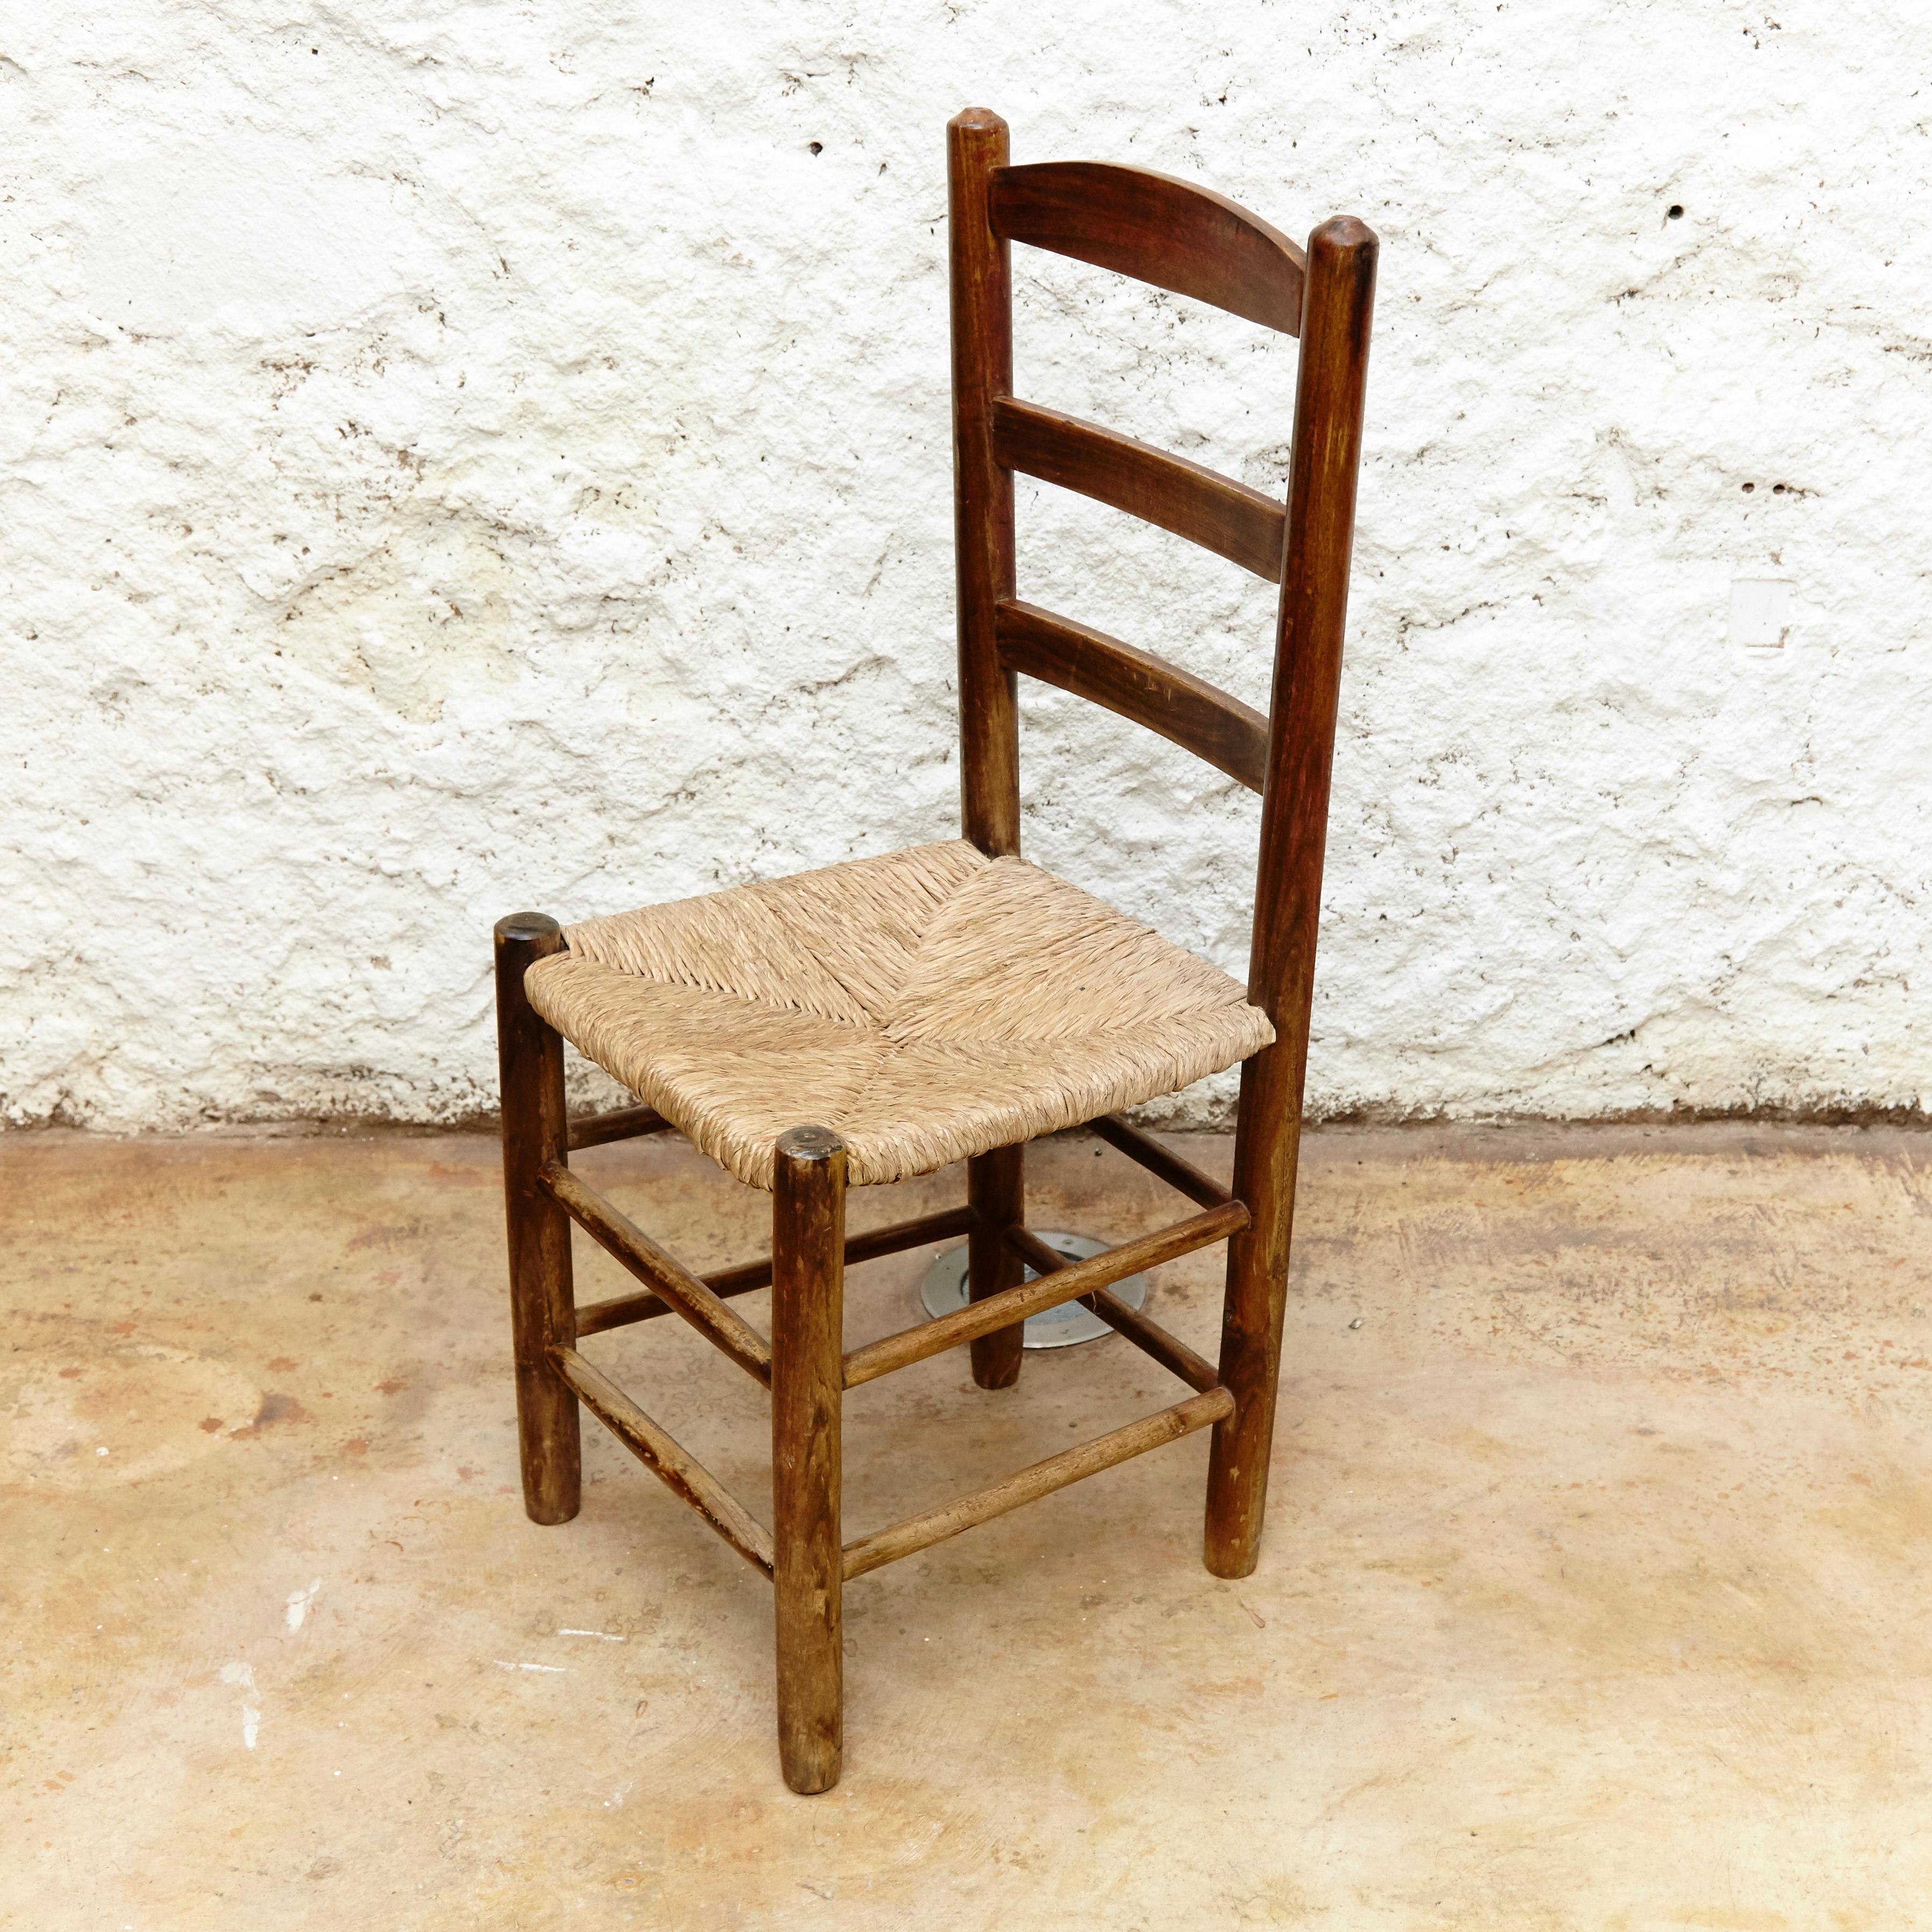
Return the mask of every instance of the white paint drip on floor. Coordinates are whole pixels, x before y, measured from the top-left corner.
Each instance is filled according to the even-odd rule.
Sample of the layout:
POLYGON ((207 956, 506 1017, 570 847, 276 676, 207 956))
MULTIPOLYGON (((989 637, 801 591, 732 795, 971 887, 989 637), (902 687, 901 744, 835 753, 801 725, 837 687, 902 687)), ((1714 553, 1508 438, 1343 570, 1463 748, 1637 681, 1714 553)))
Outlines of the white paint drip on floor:
POLYGON ((321 1587, 321 1580, 313 1580, 306 1588, 292 1592, 286 1598, 285 1614, 287 1629, 292 1633, 300 1630, 308 1612, 321 1587))
POLYGON ((251 1751, 256 1748, 260 1712, 251 1666, 244 1661, 224 1664, 220 1672, 220 1679, 224 1684, 242 1686, 244 1693, 242 1708, 242 1735, 245 1748, 251 1751))
POLYGON ((560 1628, 556 1633, 560 1636, 564 1636, 592 1638, 610 1642, 623 1642, 628 1640, 626 1636, 587 1629, 560 1628))

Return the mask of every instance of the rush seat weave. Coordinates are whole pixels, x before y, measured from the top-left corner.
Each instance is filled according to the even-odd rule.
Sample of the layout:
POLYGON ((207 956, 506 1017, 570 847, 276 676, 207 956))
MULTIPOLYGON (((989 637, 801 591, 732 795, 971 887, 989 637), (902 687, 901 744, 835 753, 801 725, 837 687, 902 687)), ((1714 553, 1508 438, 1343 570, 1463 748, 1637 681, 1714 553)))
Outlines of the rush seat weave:
POLYGON ((1239 1062, 1274 1040, 1274 1028, 1232 978, 1040 867, 956 839, 568 926, 568 950, 532 965, 525 979, 530 1004, 546 1022, 744 1183, 770 1189, 777 1137, 802 1120, 831 1128, 847 1144, 852 1184, 889 1183, 1138 1104, 1239 1062))

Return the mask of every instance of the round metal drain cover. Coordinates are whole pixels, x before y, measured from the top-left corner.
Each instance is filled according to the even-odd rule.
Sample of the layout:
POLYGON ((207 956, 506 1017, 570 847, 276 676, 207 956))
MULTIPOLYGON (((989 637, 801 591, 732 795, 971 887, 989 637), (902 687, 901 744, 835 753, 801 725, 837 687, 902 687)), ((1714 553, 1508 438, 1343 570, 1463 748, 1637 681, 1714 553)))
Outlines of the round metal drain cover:
MULTIPOLYGON (((1098 1339, 1114 1332, 1107 1323, 1074 1300, 1028 1318, 1024 1325, 1024 1347, 1029 1350, 1060 1348, 1098 1339)), ((937 1317, 956 1311, 968 1304, 968 1247, 964 1244, 937 1257, 920 1282, 920 1299, 928 1315, 937 1317)), ((1070 1261, 1082 1260, 1104 1252, 1109 1244, 1088 1237, 1045 1230, 1035 1230, 1042 1242, 1070 1261)), ((1136 1274, 1114 1284, 1111 1292, 1132 1308, 1141 1308, 1148 1288, 1144 1276, 1136 1274)), ((1024 1274, 1027 1282, 1037 1278, 1030 1268, 1024 1274)))

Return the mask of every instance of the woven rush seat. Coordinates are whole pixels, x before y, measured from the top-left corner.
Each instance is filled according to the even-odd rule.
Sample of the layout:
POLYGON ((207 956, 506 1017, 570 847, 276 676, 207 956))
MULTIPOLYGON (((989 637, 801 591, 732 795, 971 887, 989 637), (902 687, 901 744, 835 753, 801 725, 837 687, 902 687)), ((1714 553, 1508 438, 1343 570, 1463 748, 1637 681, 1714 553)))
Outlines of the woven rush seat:
POLYGON ((550 1025, 744 1183, 771 1189, 776 1138, 802 1120, 822 1123, 845 1140, 854 1185, 890 1182, 1139 1103, 1240 1061, 1275 1038, 1269 1021, 1228 976, 1040 867, 956 839, 566 927, 568 950, 532 965, 524 980, 532 1006, 550 1025))

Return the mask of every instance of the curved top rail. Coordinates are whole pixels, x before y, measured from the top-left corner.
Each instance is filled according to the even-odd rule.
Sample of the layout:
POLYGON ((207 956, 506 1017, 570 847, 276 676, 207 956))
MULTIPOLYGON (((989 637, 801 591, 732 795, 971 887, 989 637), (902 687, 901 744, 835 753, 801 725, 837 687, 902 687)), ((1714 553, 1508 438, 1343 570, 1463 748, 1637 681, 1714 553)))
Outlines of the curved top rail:
POLYGON ((994 231, 1004 238, 1059 253, 1195 298, 1291 335, 1299 332, 1305 265, 1304 253, 1281 232, 1238 204, 1195 183, 1138 168, 1096 162, 1058 162, 1002 167, 992 170, 989 215, 994 231))

